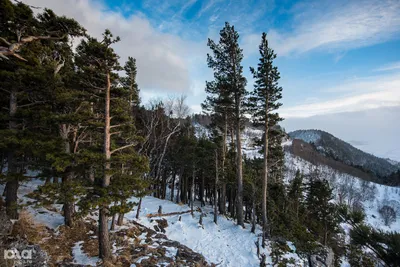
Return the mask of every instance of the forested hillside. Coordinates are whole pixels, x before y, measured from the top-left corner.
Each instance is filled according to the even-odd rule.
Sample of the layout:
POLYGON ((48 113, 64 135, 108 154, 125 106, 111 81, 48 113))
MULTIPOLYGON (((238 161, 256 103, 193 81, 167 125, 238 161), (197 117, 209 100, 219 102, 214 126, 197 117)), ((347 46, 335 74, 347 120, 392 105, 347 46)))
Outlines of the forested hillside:
MULTIPOLYGON (((258 64, 249 69, 254 81, 250 86, 244 74, 244 57, 238 30, 227 21, 216 39, 208 39, 206 61, 214 79, 205 82, 206 98, 202 105, 203 115, 192 115, 184 95, 142 102, 137 76, 140 71, 135 58, 129 56, 124 63, 115 48, 124 36, 116 36, 105 28, 101 38, 96 38, 74 19, 55 14, 52 10, 28 6, 19 1, 0 0, 0 121, 1 189, 4 193, 0 199, 0 246, 4 251, 4 257, 0 258, 0 266, 287 266, 397 266, 400 257, 398 213, 398 188, 382 187, 333 170, 329 165, 318 166, 285 152, 283 147, 292 142, 279 124, 284 119, 279 115, 283 89, 280 85, 280 73, 274 62, 277 56, 271 47, 266 32, 260 36, 258 64)), ((334 155, 348 165, 368 167, 356 161, 346 162, 347 146, 334 155)))
POLYGON ((368 153, 362 151, 324 131, 318 130, 297 130, 289 133, 289 136, 294 139, 299 139, 311 144, 321 153, 326 156, 344 163, 361 169, 372 174, 378 178, 382 178, 382 180, 389 175, 397 171, 399 167, 385 159, 377 157, 368 153))

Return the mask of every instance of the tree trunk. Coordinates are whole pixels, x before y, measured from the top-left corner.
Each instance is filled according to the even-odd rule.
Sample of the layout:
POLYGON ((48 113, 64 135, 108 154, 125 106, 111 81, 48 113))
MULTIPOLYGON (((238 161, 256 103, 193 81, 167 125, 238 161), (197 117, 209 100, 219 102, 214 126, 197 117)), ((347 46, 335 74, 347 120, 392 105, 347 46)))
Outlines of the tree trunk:
POLYGON ((190 198, 191 206, 191 215, 193 215, 194 207, 195 191, 194 193, 195 189, 195 167, 193 163, 192 183, 191 186, 190 198))
POLYGON ((123 224, 124 214, 125 213, 119 213, 117 221, 117 225, 120 226, 123 224))
POLYGON ((182 196, 183 198, 182 197, 182 201, 185 205, 187 202, 187 194, 188 196, 187 184, 188 182, 186 176, 183 180, 182 187, 183 185, 183 187, 181 191, 182 196))
POLYGON ((175 186, 176 174, 176 170, 175 172, 174 170, 172 179, 171 194, 171 200, 173 203, 174 199, 174 194, 175 186))
MULTIPOLYGON (((17 167, 15 163, 13 147, 11 150, 7 154, 8 169, 7 172, 8 179, 12 177, 11 180, 8 180, 6 184, 6 212, 10 219, 18 219, 19 215, 18 214, 18 198, 17 193, 19 186, 19 182, 17 174, 17 167)), ((10 117, 9 124, 9 130, 13 131, 17 130, 17 121, 16 123, 15 118, 17 111, 17 92, 15 88, 11 88, 9 104, 9 113, 10 117)))
POLYGON ((236 127, 235 131, 236 137, 236 168, 237 174, 236 172, 237 178, 237 201, 236 205, 237 211, 237 224, 243 227, 244 227, 243 212, 243 186, 242 163, 242 159, 241 136, 241 131, 240 126, 241 128, 240 117, 240 101, 239 96, 236 96, 236 127))
POLYGON ((69 170, 69 171, 66 172, 62 178, 62 183, 64 198, 63 210, 64 214, 64 224, 69 227, 73 227, 74 226, 74 222, 73 217, 75 211, 74 208, 74 203, 73 199, 70 199, 70 197, 68 193, 69 188, 69 184, 74 176, 73 172, 69 170))
POLYGON ((255 233, 256 223, 256 207, 255 203, 256 191, 255 186, 256 185, 252 184, 252 208, 251 219, 252 225, 251 232, 254 233, 255 233))
MULTIPOLYGON (((200 194, 200 198, 202 208, 204 205, 205 207, 204 192, 205 188, 204 183, 204 171, 202 171, 201 174, 201 179, 200 194)), ((207 196, 206 197, 207 199, 207 196)))
POLYGON ((181 191, 182 179, 180 174, 179 179, 178 185, 177 187, 176 202, 177 203, 179 203, 181 198, 181 191))
POLYGON ((216 172, 214 190, 214 223, 217 224, 218 224, 218 207, 217 203, 218 195, 218 181, 219 177, 218 166, 218 151, 216 148, 215 153, 215 167, 216 172))
POLYGON ((115 228, 115 220, 116 214, 113 214, 112 218, 111 221, 112 219, 111 223, 110 230, 114 230, 115 228))
POLYGON ((263 222, 262 229, 263 233, 262 242, 262 246, 264 249, 265 245, 265 239, 268 232, 267 210, 267 196, 268 174, 268 127, 268 99, 266 100, 265 115, 264 135, 264 139, 263 164, 263 169, 262 190, 262 224, 263 222))
POLYGON ((18 211, 18 205, 17 201, 18 201, 17 193, 19 185, 18 179, 14 178, 12 180, 7 182, 6 187, 7 187, 6 194, 6 210, 7 216, 11 219, 18 219, 19 216, 18 211))
POLYGON ((235 191, 236 190, 232 189, 230 191, 230 203, 231 211, 230 209, 231 215, 232 216, 230 217, 235 218, 235 191))
POLYGON ((136 219, 139 219, 140 212, 142 201, 142 196, 139 200, 138 206, 137 210, 136 219))
POLYGON ((227 143, 228 127, 228 123, 227 114, 225 111, 224 116, 224 130, 223 134, 222 155, 221 170, 222 168, 222 184, 220 200, 220 213, 223 215, 227 214, 226 213, 226 174, 225 165, 226 157, 227 143))
MULTIPOLYGON (((74 227, 73 213, 74 215, 74 196, 69 194, 70 184, 74 176, 74 174, 71 169, 71 166, 68 166, 65 170, 63 174, 61 182, 62 192, 64 199, 63 209, 64 213, 64 222, 66 226, 70 227, 74 227)), ((68 156, 71 152, 70 144, 68 138, 68 134, 69 130, 66 124, 61 124, 59 128, 59 134, 63 141, 64 145, 64 151, 68 156)), ((52 182, 57 183, 59 178, 54 177, 55 180, 52 182)))
POLYGON ((162 192, 161 197, 162 199, 166 199, 166 195, 167 181, 167 177, 168 173, 166 169, 164 169, 162 177, 162 183, 161 194, 162 192))
POLYGON ((226 213, 226 183, 224 182, 222 182, 221 190, 220 203, 220 213, 223 215, 227 214, 226 213))
MULTIPOLYGON (((111 165, 110 161, 111 157, 111 146, 110 123, 110 93, 111 87, 110 78, 110 74, 108 71, 107 76, 107 83, 105 95, 105 108, 104 115, 105 119, 104 136, 104 161, 105 159, 104 167, 104 171, 102 185, 103 188, 107 188, 110 184, 111 174, 110 175, 111 165)), ((111 257, 110 243, 109 239, 108 224, 108 207, 106 204, 102 204, 100 208, 99 219, 99 257, 105 260, 109 260, 111 257)))

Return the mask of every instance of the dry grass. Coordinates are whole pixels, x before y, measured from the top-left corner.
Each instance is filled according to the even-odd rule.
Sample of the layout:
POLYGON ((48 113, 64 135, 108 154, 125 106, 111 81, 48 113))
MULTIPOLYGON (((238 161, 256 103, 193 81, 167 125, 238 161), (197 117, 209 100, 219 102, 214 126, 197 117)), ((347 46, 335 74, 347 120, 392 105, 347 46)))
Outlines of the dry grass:
POLYGON ((48 229, 42 224, 35 223, 30 213, 26 210, 22 210, 19 215, 19 220, 14 223, 12 231, 10 236, 18 237, 18 236, 25 239, 29 242, 33 244, 38 244, 44 239, 50 236, 48 229))
POLYGON ((90 256, 98 256, 98 244, 97 239, 90 239, 88 232, 91 230, 96 230, 95 226, 87 222, 78 221, 73 228, 68 227, 63 225, 58 228, 58 233, 56 233, 52 230, 41 224, 36 224, 30 213, 25 210, 21 211, 19 220, 15 223, 12 232, 12 236, 19 236, 25 239, 30 243, 39 245, 50 257, 49 266, 55 266, 60 262, 72 260, 72 248, 77 241, 84 241, 83 248, 85 252, 90 256))

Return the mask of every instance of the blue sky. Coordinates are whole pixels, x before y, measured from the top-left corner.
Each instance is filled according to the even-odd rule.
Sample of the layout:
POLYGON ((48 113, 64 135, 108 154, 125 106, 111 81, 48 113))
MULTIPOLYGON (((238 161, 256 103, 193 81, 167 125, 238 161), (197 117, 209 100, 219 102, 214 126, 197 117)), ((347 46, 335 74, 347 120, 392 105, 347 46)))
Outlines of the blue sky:
POLYGON ((245 58, 243 62, 245 74, 248 79, 248 89, 252 90, 252 81, 248 68, 257 64, 258 56, 258 46, 262 32, 267 32, 271 47, 279 54, 276 63, 281 73, 281 84, 283 88, 283 106, 280 113, 287 119, 282 123, 287 130, 302 128, 316 128, 327 130, 346 141, 365 145, 357 147, 375 154, 400 160, 400 147, 395 134, 400 131, 398 109, 400 105, 400 0, 343 0, 331 1, 317 0, 313 1, 225 0, 134 0, 25 0, 26 3, 52 8, 55 12, 73 17, 85 26, 90 34, 99 37, 106 27, 121 38, 121 42, 114 47, 124 61, 129 56, 137 57, 138 71, 138 81, 144 103, 153 98, 163 98, 173 95, 187 94, 187 101, 193 112, 201 112, 200 104, 205 98, 204 90, 205 80, 212 80, 212 72, 207 68, 206 55, 209 51, 206 45, 208 37, 218 41, 219 31, 228 20, 240 33, 240 44, 244 51, 245 58), (386 130, 380 132, 367 130, 378 127, 386 130), (381 121, 388 121, 384 127, 381 121), (381 114, 372 116, 367 114, 381 114))

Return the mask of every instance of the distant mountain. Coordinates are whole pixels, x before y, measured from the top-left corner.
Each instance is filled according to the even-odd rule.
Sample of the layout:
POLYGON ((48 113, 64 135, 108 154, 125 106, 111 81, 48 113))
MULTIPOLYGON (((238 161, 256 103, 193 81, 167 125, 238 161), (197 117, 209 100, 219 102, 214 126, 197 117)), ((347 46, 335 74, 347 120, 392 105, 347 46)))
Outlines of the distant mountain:
POLYGON ((385 177, 399 170, 399 167, 385 159, 377 157, 354 147, 348 143, 324 131, 318 130, 298 130, 289 133, 290 138, 301 140, 314 146, 317 151, 325 156, 348 165, 358 168, 367 173, 373 174, 374 176, 381 177, 385 177))
POLYGON ((398 161, 387 158, 384 160, 386 160, 391 164, 395 166, 400 169, 400 162, 398 162, 398 161))

